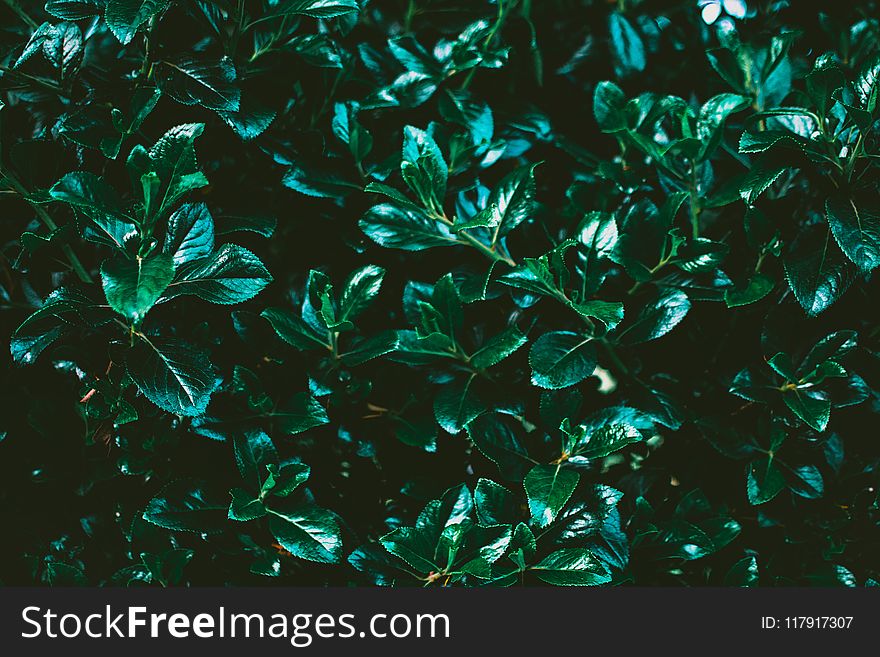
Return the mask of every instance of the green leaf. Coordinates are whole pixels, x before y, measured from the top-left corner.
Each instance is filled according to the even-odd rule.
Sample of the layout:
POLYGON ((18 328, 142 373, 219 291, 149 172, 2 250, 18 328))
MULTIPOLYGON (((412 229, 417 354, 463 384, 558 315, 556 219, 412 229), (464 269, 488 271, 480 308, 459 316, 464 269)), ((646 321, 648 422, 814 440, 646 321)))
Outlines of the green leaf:
POLYGON ((691 308, 691 304, 686 294, 679 290, 670 289, 660 293, 655 299, 645 305, 639 315, 634 321, 619 332, 618 338, 621 342, 629 344, 636 344, 656 339, 668 333, 683 320, 691 308))
POLYGON ((534 172, 539 164, 529 164, 521 167, 513 171, 502 179, 494 189, 488 201, 488 206, 494 208, 496 217, 492 224, 496 229, 497 236, 502 237, 506 235, 526 220, 534 217, 537 207, 536 198, 536 185, 534 172))
POLYGON ((593 102, 593 110, 595 118, 601 130, 607 133, 616 132, 626 128, 626 115, 624 109, 626 101, 624 93, 617 85, 610 81, 601 81, 595 86, 593 102))
POLYGON ((180 548, 173 548, 158 554, 141 553, 140 558, 148 568, 154 581, 158 582, 164 586, 178 585, 183 577, 183 571, 195 555, 195 550, 180 548))
POLYGON ((791 165, 779 162, 773 153, 767 153, 754 161, 740 186, 740 195, 749 206, 754 205, 759 196, 765 192, 791 165))
POLYGON ((245 522, 258 519, 264 517, 268 512, 261 500, 253 493, 241 488, 234 488, 229 491, 232 498, 227 514, 228 519, 241 522, 245 522))
POLYGON ((582 303, 570 303, 570 307, 579 314, 585 317, 597 320, 604 331, 609 331, 614 329, 624 318, 624 305, 620 302, 610 302, 599 300, 592 300, 582 303))
POLYGON ((153 17, 164 11, 168 4, 168 0, 107 0, 105 12, 105 20, 109 29, 123 45, 130 43, 134 36, 142 25, 153 17))
POLYGON ((554 521, 574 491, 580 479, 580 475, 574 470, 564 469, 559 465, 544 465, 540 464, 533 467, 525 478, 523 484, 527 494, 532 521, 537 527, 545 527, 554 521))
POLYGON ((172 282, 168 285, 163 298, 168 300, 185 295, 193 295, 212 303, 229 305, 249 300, 258 294, 274 279, 257 256, 243 247, 233 244, 225 244, 205 258, 186 263, 178 268, 172 282))
POLYGON ((285 172, 282 182, 285 186, 304 195, 321 198, 331 198, 338 199, 343 198, 359 190, 360 186, 347 178, 336 173, 338 167, 331 168, 326 166, 302 162, 298 162, 285 172))
POLYGON ((133 222, 123 215, 120 209, 122 204, 117 193, 103 178, 85 171, 76 171, 67 174, 57 181, 48 192, 51 198, 68 204, 78 209, 93 222, 82 231, 85 239, 117 248, 122 249, 127 237, 136 235, 136 228, 133 222))
POLYGON ((175 265, 179 266, 185 263, 207 257, 212 253, 214 246, 214 222, 206 204, 202 203, 189 203, 183 205, 170 215, 163 250, 163 252, 172 255, 175 265))
POLYGON ((543 334, 532 345, 529 355, 529 360, 532 370, 531 382, 540 388, 555 389, 564 388, 578 383, 593 374, 597 363, 595 348, 591 343, 592 338, 568 331, 557 331, 543 334))
POLYGON ((611 12, 609 16, 609 28, 611 44, 611 49, 615 64, 615 69, 618 75, 623 77, 635 72, 644 71, 646 64, 646 57, 644 45, 641 38, 626 18, 618 12, 611 12))
POLYGON ((730 569, 725 576, 724 581, 724 586, 752 587, 759 585, 759 572, 757 560, 754 556, 750 556, 737 561, 730 569))
POLYGON ((278 464, 279 460, 278 453, 273 443, 267 434, 260 430, 251 430, 241 434, 235 435, 233 439, 233 450, 235 461, 242 478, 249 487, 255 491, 259 490, 263 483, 268 465, 278 464))
POLYGON ((401 174, 405 182, 426 207, 441 212, 446 191, 448 173, 448 167, 433 137, 426 131, 407 125, 404 129, 404 137, 401 167, 401 174))
POLYGON ((103 8, 104 0, 48 0, 44 8, 46 12, 55 17, 64 20, 74 21, 100 14, 103 8))
POLYGON ((354 367, 391 352, 399 347, 398 334, 394 331, 388 330, 366 338, 355 339, 344 353, 340 354, 340 358, 347 367, 354 367))
POLYGON ((462 243, 448 229, 444 224, 438 222, 421 212, 386 203, 372 207, 359 221, 360 228, 369 238, 381 246, 409 251, 418 251, 434 247, 455 245, 462 243))
POLYGON ((474 491, 474 501, 478 520, 482 525, 512 524, 517 517, 518 505, 512 493, 506 488, 487 479, 479 478, 474 491))
POLYGON ((381 537, 380 541, 383 547, 391 554, 399 558, 420 573, 436 572, 442 569, 434 563, 434 547, 428 535, 417 527, 401 527, 381 537))
POLYGON ((148 203, 148 208, 159 214, 170 209, 187 193, 208 185, 208 180, 199 169, 194 148, 195 139, 203 133, 204 124, 194 123, 180 125, 170 129, 148 151, 149 168, 158 175, 162 184, 161 193, 162 197, 158 205, 148 203))
POLYGON ((296 393, 271 414, 277 429, 283 433, 290 435, 301 433, 315 427, 327 424, 329 420, 326 411, 317 399, 306 393, 296 393))
POLYGON ((482 370, 487 369, 501 362, 516 351, 527 342, 527 337, 519 331, 518 327, 511 327, 487 340, 480 348, 471 355, 470 362, 473 367, 482 370))
POLYGON ((78 69, 83 57, 83 36, 79 27, 72 23, 64 22, 53 26, 42 45, 45 57, 55 69, 59 70, 62 78, 68 78, 71 73, 78 69))
POLYGON ((855 199, 844 196, 834 196, 826 200, 826 210, 828 221, 835 239, 846 256, 860 269, 869 271, 880 265, 880 213, 859 199, 858 204, 855 199))
POLYGON ((143 394, 153 403, 170 413, 182 416, 195 416, 203 413, 217 384, 207 352, 175 339, 148 337, 139 334, 133 346, 126 356, 126 367, 129 375, 143 394))
POLYGON ((816 316, 825 310, 838 300, 850 285, 852 278, 851 267, 840 250, 831 238, 831 230, 815 227, 803 232, 784 259, 784 264, 787 280, 798 302, 810 316, 816 316))
POLYGON ((789 486, 792 492, 807 499, 816 499, 821 498, 824 493, 824 482, 820 470, 814 465, 803 465, 796 467, 787 467, 786 470, 789 475, 789 486))
POLYGON ((176 60, 162 60, 154 65, 157 82, 164 93, 183 105, 199 105, 207 109, 223 112, 236 112, 240 109, 241 92, 235 84, 237 77, 236 69, 231 59, 225 56, 217 60, 204 61, 196 58, 186 56, 176 60))
POLYGON ((814 396, 807 390, 797 388, 783 392, 783 399, 787 406, 798 418, 817 431, 824 431, 830 418, 831 402, 814 396))
POLYGON ((280 545, 295 557, 321 563, 337 563, 342 557, 342 536, 335 516, 327 510, 308 504, 284 504, 268 508, 270 514, 269 529, 280 545))
POLYGON ((552 553, 530 569, 542 580, 547 583, 559 586, 595 586, 609 583, 612 577, 598 558, 585 548, 563 548, 552 553))
POLYGON ((371 304, 378 294, 385 274, 385 269, 372 265, 367 265, 351 274, 343 287, 339 311, 338 321, 355 319, 371 304))
POLYGON ((327 19, 358 12, 359 8, 356 0, 282 0, 276 3, 272 11, 272 16, 293 15, 302 15, 314 18, 327 19))
POLYGON ((308 480, 311 471, 308 465, 301 463, 287 463, 281 466, 274 464, 267 464, 268 475, 260 491, 260 498, 270 494, 276 497, 287 497, 308 480))
POLYGON ((140 324, 147 313, 163 294, 174 276, 174 262, 170 255, 164 254, 157 254, 146 258, 138 256, 132 259, 121 256, 105 261, 101 268, 101 278, 107 301, 114 310, 136 325, 140 324))
POLYGON ((486 409, 475 391, 475 383, 476 375, 460 377, 445 385, 434 399, 434 416, 441 428, 453 435, 457 434, 470 422, 486 409))
POLYGON ((499 470, 505 478, 513 480, 522 480, 528 469, 535 463, 529 457, 527 452, 510 427, 502 420, 501 416, 487 413, 479 416, 466 425, 466 429, 469 437, 480 452, 498 466, 499 470))
POLYGON ((749 464, 747 471, 747 493, 749 501, 752 505, 759 505, 768 502, 778 495, 785 487, 785 481, 782 473, 776 466, 771 456, 762 456, 749 464))
POLYGON ((576 437, 572 450, 571 455, 589 459, 603 458, 619 450, 628 445, 641 441, 643 437, 640 431, 631 425, 623 424, 608 424, 593 430, 583 429, 581 435, 576 437))
POLYGON ((748 305, 759 301, 768 295, 772 291, 775 286, 774 280, 765 275, 760 273, 756 273, 741 287, 735 287, 726 289, 724 295, 725 304, 730 308, 748 305))
POLYGON ((299 316, 288 310, 279 308, 267 308, 261 314, 272 326, 275 331, 284 341, 301 350, 305 350, 319 348, 330 349, 330 345, 326 342, 327 338, 318 333, 315 328, 299 316))
POLYGON ((218 533, 225 530, 228 506, 225 502, 205 489, 199 482, 186 479, 181 479, 170 483, 148 502, 143 514, 144 519, 160 527, 174 531, 186 531, 209 534, 218 533))
POLYGON ((55 341, 70 331, 80 326, 97 325, 109 320, 109 316, 104 317, 98 304, 77 289, 59 288, 48 296, 41 307, 24 320, 12 335, 10 342, 10 351, 14 362, 21 364, 29 364, 35 361, 42 351, 55 341))

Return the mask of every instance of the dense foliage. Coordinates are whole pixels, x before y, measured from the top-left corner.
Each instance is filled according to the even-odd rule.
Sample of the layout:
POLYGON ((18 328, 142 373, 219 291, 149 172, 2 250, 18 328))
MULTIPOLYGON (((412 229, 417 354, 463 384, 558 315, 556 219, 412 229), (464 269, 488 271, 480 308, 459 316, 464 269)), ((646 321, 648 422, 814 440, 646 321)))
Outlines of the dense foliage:
POLYGON ((876 2, 830 3, 819 14, 792 0, 72 0, 5 0, 0 7, 0 209, 0 320, 5 343, 0 400, 0 576, 5 584, 598 585, 871 585, 880 575, 880 444, 875 429, 880 387, 878 132, 880 113, 880 16, 876 2))

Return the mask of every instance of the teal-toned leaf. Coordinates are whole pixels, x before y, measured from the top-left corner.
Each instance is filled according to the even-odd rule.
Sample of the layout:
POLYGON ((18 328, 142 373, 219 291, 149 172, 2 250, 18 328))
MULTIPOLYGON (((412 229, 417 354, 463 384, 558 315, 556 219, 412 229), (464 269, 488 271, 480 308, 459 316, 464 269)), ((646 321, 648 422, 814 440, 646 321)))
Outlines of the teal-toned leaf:
POLYGON ((182 416, 196 416, 204 412, 217 383, 206 351, 175 339, 139 336, 126 356, 126 365, 128 373, 139 389, 150 401, 168 412, 182 416))
POLYGON ((518 517, 518 504, 513 494, 506 488, 485 478, 480 478, 474 490, 474 501, 478 519, 481 524, 487 525, 512 524, 518 517))
POLYGON ((286 171, 281 182, 287 187, 305 195, 314 197, 340 199, 360 190, 360 186, 338 173, 338 167, 331 168, 325 164, 318 165, 313 163, 298 162, 286 171))
POLYGON ((493 208, 497 218, 491 224, 496 228, 498 237, 506 235, 526 220, 534 217, 537 205, 536 198, 536 184, 534 174, 537 164, 531 164, 518 168, 503 178, 494 189, 488 201, 489 207, 493 208))
POLYGON ((635 72, 644 71, 646 64, 646 57, 645 48, 640 36, 627 19, 621 13, 613 12, 608 15, 611 47, 616 72, 621 76, 625 76, 635 72))
POLYGON ((170 129, 151 147, 147 154, 149 161, 148 167, 159 176, 161 188, 157 190, 158 203, 147 200, 147 215, 169 211, 185 194, 208 185, 208 180, 199 169, 194 148, 195 139, 203 133, 204 124, 194 123, 180 125, 170 129))
POLYGON ((534 462, 529 456, 522 444, 508 424, 503 420, 501 416, 487 413, 479 416, 470 422, 466 427, 468 435, 480 452, 498 466, 499 470, 505 478, 513 480, 521 480, 534 462))
POLYGON ((234 488, 229 491, 232 499, 226 516, 231 520, 242 522, 246 522, 264 517, 268 512, 262 501, 258 498, 256 494, 242 488, 234 488))
POLYGON ((487 340, 480 348, 471 355, 470 361, 473 367, 482 370, 496 365, 519 349, 527 341, 527 337, 515 327, 511 327, 487 340))
POLYGON ((267 464, 268 475, 260 491, 261 498, 270 494, 276 497, 287 497, 308 480, 311 471, 308 465, 301 463, 287 463, 280 466, 273 464, 267 464))
POLYGON ((679 290, 666 290, 650 302, 646 304, 633 323, 623 327, 618 336, 621 341, 630 344, 636 344, 656 339, 668 333, 682 321, 690 310, 691 304, 686 294, 679 290))
POLYGON ((126 237, 135 234, 136 228, 133 222, 121 212, 122 203, 116 191, 102 178, 89 172, 77 171, 67 174, 57 181, 49 191, 49 195, 55 200, 67 203, 81 211, 91 222, 83 231, 83 235, 86 239, 117 248, 122 250, 126 237))
POLYGON ((768 456, 762 456, 750 463, 747 469, 747 493, 749 501, 752 505, 758 505, 766 503, 778 495, 785 487, 785 482, 782 472, 776 466, 772 457, 768 456))
POLYGON ((289 310, 278 308, 267 308, 260 315, 268 320, 277 334, 285 341, 298 349, 303 350, 318 348, 330 349, 327 336, 322 336, 312 325, 305 321, 298 315, 289 310))
POLYGON ((619 450, 628 445, 641 441, 643 437, 640 431, 631 425, 623 424, 608 424, 593 430, 583 429, 580 437, 575 435, 571 455, 589 459, 603 458, 619 450))
POLYGON ((343 286, 338 319, 342 321, 354 319, 360 315, 372 302, 378 295, 385 273, 383 268, 372 265, 368 265, 352 273, 343 286))
POLYGON ((101 278, 107 301, 114 310, 130 321, 139 324, 165 291, 174 276, 174 263, 170 255, 164 254, 158 254, 145 258, 138 256, 132 259, 121 256, 105 261, 101 268, 101 278))
POLYGON ((414 194, 421 200, 425 207, 430 208, 438 212, 442 211, 446 190, 448 174, 448 167, 439 148, 434 139, 428 132, 412 126, 405 126, 401 168, 401 175, 414 194))
POLYGON ((742 286, 730 288, 726 289, 724 295, 725 304, 730 308, 748 305, 759 301, 768 295, 776 285, 770 277, 760 273, 756 273, 742 286))
POLYGON ((295 557, 321 563, 336 563, 342 558, 342 539, 337 520, 331 512, 313 505, 301 504, 284 504, 270 507, 269 529, 280 545, 295 557))
POLYGON ((595 586, 605 584, 611 581, 611 576, 598 558, 585 548, 565 548, 553 552, 531 568, 537 577, 547 583, 560 586, 595 586))
POLYGON ((391 554, 401 559, 418 572, 426 574, 433 572, 438 572, 442 569, 435 563, 434 550, 435 546, 428 535, 418 527, 401 527, 381 537, 380 541, 383 547, 391 554))
POLYGON ((749 556, 737 561, 727 572, 724 579, 724 586, 749 587, 758 586, 759 580, 759 572, 757 559, 753 556, 749 556))
POLYGON ((388 330, 369 337, 355 339, 347 349, 339 357, 346 366, 353 367, 389 353, 400 347, 397 332, 388 330))
POLYGON ((44 8, 46 12, 53 16, 62 20, 74 21, 100 14, 105 3, 104 0, 48 0, 44 8))
POLYGON ((458 378, 450 383, 444 385, 434 400, 434 414, 438 424, 447 432, 454 435, 459 433, 465 426, 486 409, 475 391, 475 383, 476 375, 458 378))
POLYGON ((801 420, 815 430, 820 432, 824 431, 830 418, 831 401, 814 396, 811 391, 799 388, 794 389, 783 392, 783 400, 791 411, 801 420))
POLYGON ((214 222, 206 204, 202 203, 189 203, 183 205, 172 213, 169 219, 163 251, 172 256, 175 265, 179 266, 187 262, 207 257, 212 253, 214 246, 214 222))
POLYGON ((233 244, 225 244, 208 256, 185 264, 178 268, 171 283, 167 286, 163 298, 167 300, 184 295, 193 295, 212 303, 229 305, 249 300, 261 292, 273 280, 271 275, 257 256, 243 247, 233 244))
POLYGON ((853 278, 852 268, 831 236, 831 230, 815 227, 803 232, 784 259, 784 264, 787 280, 796 298, 808 315, 815 316, 824 311, 839 299, 848 288, 853 278))
POLYGON ((140 557, 149 570, 153 581, 157 582, 167 587, 179 584, 183 576, 184 569, 191 561, 195 555, 195 550, 183 548, 173 548, 158 554, 141 553, 140 557))
POLYGON ((622 90, 615 83, 608 81, 601 81, 595 86, 593 101, 593 110, 594 116, 601 130, 607 133, 616 132, 626 128, 626 115, 624 109, 627 100, 622 90))
POLYGON ((199 482, 183 479, 169 483, 148 502, 142 517, 149 522, 172 531, 185 531, 210 534, 222 532, 225 527, 228 507, 225 501, 205 489, 199 482))
POLYGON ((301 15, 313 18, 327 19, 358 12, 359 8, 356 0, 282 0, 276 3, 272 12, 273 16, 292 15, 301 15))
POLYGON ((44 349, 69 331, 82 326, 97 325, 110 319, 109 312, 102 310, 96 302, 78 290, 67 288, 59 288, 50 294, 39 309, 26 318, 13 334, 10 340, 10 351, 14 362, 21 364, 33 363, 44 349))
POLYGON ((532 370, 532 383, 540 388, 557 389, 576 384, 592 375, 597 363, 595 348, 591 343, 592 339, 576 333, 565 331, 555 331, 543 335, 534 342, 530 350, 529 359, 532 370))
POLYGON ((824 481, 821 473, 817 466, 809 464, 795 467, 787 467, 786 471, 789 487, 792 492, 807 499, 819 499, 824 493, 824 481))
POLYGON ((231 59, 225 56, 219 59, 202 60, 191 57, 184 57, 173 61, 163 60, 154 65, 157 81, 163 93, 184 105, 199 105, 207 109, 223 112, 237 112, 240 107, 241 92, 235 84, 237 77, 236 69, 231 59))
POLYGON ((862 201, 844 196, 833 196, 826 201, 826 210, 828 221, 834 236, 845 255, 862 270, 871 270, 880 265, 880 212, 862 201))
POLYGON ((123 45, 129 44, 139 28, 151 18, 164 11, 168 4, 168 0, 107 0, 105 12, 105 20, 109 29, 123 45))
POLYGON ((368 211, 359 221, 360 228, 369 238, 381 246, 409 251, 418 251, 434 247, 455 245, 462 243, 448 229, 444 224, 438 222, 421 212, 386 203, 375 206, 368 211))
POLYGON ((240 434, 235 435, 233 439, 233 451, 236 464, 243 480, 254 491, 259 490, 265 478, 267 465, 279 463, 278 453, 273 443, 267 434, 260 430, 250 430, 240 434))
POLYGON ((523 484, 527 494, 532 521, 537 527, 544 527, 553 522, 574 491, 580 479, 580 475, 576 471, 563 468, 559 465, 545 465, 541 464, 533 467, 525 478, 523 484))
POLYGON ((281 432, 290 435, 301 433, 315 427, 327 424, 329 420, 326 410, 317 399, 306 393, 296 393, 271 414, 275 425, 281 432))

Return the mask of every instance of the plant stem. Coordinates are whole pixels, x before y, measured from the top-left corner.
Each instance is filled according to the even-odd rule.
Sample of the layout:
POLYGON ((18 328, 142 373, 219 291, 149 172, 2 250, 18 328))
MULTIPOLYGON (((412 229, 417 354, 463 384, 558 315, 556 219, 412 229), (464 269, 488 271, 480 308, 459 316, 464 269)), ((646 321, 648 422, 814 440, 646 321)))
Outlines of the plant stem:
MULTIPOLYGON (((0 172, 6 179, 17 193, 30 204, 34 212, 50 231, 57 230, 57 226, 52 218, 44 208, 30 200, 27 191, 23 186, 14 176, 4 169, 0 168, 0 172)), ((65 244, 60 248, 67 258, 73 270, 82 282, 91 284, 93 282, 91 277, 78 258, 69 244, 65 244)))
MULTIPOLYGON (((506 18, 505 5, 505 0, 497 0, 498 4, 498 11, 496 21, 486 38, 483 45, 484 50, 488 47, 502 26, 506 18)), ((473 66, 470 70, 464 80, 460 88, 465 91, 469 86, 477 70, 477 66, 473 66)), ((513 8, 517 0, 513 0, 508 7, 508 9, 513 8)))
POLYGON ((622 361, 610 343, 605 339, 603 338, 597 341, 602 345, 613 365, 626 376, 629 377, 630 373, 629 369, 622 361))
MULTIPOLYGON (((516 267, 516 262, 511 258, 496 251, 494 247, 490 247, 464 232, 458 233, 464 239, 464 243, 472 245, 492 260, 504 262, 512 267, 516 267)), ((443 214, 432 212, 431 214, 436 220, 440 221, 449 227, 454 226, 454 222, 443 214)))
POLYGON ((406 13, 404 19, 404 31, 408 33, 411 29, 412 21, 416 13, 415 0, 408 0, 408 4, 406 13))
POLYGON ((692 162, 691 169, 691 179, 689 203, 692 231, 692 235, 694 239, 699 238, 700 231, 699 222, 699 216, 701 209, 699 205, 699 200, 697 190, 696 167, 692 162))

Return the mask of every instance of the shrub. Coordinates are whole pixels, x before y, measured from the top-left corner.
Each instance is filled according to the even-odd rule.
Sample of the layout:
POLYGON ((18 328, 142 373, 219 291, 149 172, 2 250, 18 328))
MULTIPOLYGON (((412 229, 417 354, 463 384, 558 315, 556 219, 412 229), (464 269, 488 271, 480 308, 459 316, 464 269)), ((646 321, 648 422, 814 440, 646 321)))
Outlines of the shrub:
POLYGON ((307 0, 239 1, 7 0, 3 10, 0 123, 3 227, 0 292, 9 355, 2 370, 0 506, 6 532, 0 569, 7 584, 598 585, 864 585, 879 576, 878 445, 873 429, 880 374, 876 268, 880 261, 880 206, 877 201, 880 52, 876 2, 833 4, 818 14, 788 1, 392 0, 307 0))

